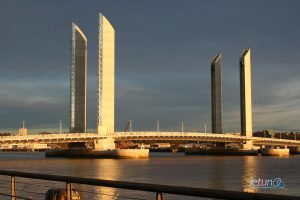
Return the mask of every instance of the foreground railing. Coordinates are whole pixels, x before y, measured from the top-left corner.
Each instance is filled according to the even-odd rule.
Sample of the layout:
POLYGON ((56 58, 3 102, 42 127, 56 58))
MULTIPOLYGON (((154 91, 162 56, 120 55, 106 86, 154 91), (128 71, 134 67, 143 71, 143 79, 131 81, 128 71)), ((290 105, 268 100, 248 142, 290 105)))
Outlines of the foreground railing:
MULTIPOLYGON (((143 183, 139 183, 120 181, 105 180, 88 178, 84 178, 68 176, 51 175, 34 173, 22 172, 14 171, 0 170, 0 175, 10 176, 10 182, 11 188, 10 194, 6 194, 0 193, 0 195, 9 196, 12 200, 21 199, 31 199, 29 198, 23 198, 16 195, 16 177, 20 177, 25 178, 52 181, 64 182, 67 195, 66 200, 72 200, 72 183, 81 184, 95 186, 102 186, 106 187, 122 189, 139 191, 152 192, 156 193, 156 200, 163 200, 163 194, 169 194, 189 196, 199 197, 220 199, 243 200, 263 200, 267 199, 276 200, 300 200, 300 197, 292 196, 270 194, 256 193, 252 193, 233 191, 219 190, 187 187, 163 185, 143 183)), ((0 183, 0 188, 4 186, 4 182, 0 183)))

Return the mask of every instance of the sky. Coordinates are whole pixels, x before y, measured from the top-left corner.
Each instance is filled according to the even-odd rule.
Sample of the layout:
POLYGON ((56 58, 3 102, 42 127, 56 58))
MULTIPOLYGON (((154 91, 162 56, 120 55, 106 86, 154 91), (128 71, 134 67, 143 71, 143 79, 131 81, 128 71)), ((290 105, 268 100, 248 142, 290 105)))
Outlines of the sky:
POLYGON ((205 123, 210 132, 211 120, 210 62, 218 52, 222 52, 223 110, 223 127, 226 132, 240 131, 239 56, 249 46, 252 54, 252 82, 253 126, 254 130, 269 129, 300 129, 300 68, 299 64, 300 48, 300 1, 294 0, 281 1, 275 0, 260 1, 218 0, 163 0, 159 1, 133 0, 110 0, 70 1, 50 0, 46 1, 32 0, 1 0, 0 7, 0 132, 16 132, 21 126, 21 121, 25 120, 27 129, 33 133, 44 131, 59 132, 59 120, 63 120, 63 130, 68 132, 69 122, 70 82, 71 22, 75 22, 88 37, 88 79, 87 102, 87 124, 89 131, 93 131, 96 125, 97 101, 97 23, 99 11, 105 16, 115 28, 115 130, 123 131, 128 120, 133 120, 133 131, 156 131, 156 120, 160 121, 160 131, 181 131, 181 122, 184 121, 186 131, 204 131, 205 123))

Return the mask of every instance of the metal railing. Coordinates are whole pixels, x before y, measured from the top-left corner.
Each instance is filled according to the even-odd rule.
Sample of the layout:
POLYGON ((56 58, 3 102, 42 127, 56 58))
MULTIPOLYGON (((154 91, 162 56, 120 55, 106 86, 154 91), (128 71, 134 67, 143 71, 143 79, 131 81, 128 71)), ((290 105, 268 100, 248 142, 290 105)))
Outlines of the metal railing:
MULTIPOLYGON (((152 184, 144 183, 140 183, 120 181, 105 180, 89 178, 85 178, 69 176, 65 176, 53 175, 34 173, 13 171, 0 170, 0 175, 10 176, 11 188, 10 194, 0 194, 3 195, 10 196, 12 200, 16 200, 17 196, 16 195, 16 177, 20 177, 25 178, 52 181, 62 182, 66 184, 65 188, 67 193, 66 200, 72 200, 72 183, 94 186, 102 186, 106 187, 122 189, 139 191, 152 192, 156 193, 156 200, 163 200, 163 194, 168 194, 189 196, 209 198, 219 199, 242 200, 263 200, 267 199, 278 200, 300 200, 300 197, 296 196, 277 195, 273 194, 255 193, 251 193, 235 191, 219 190, 200 188, 187 187, 152 184)), ((4 183, 2 181, 1 185, 4 183)))

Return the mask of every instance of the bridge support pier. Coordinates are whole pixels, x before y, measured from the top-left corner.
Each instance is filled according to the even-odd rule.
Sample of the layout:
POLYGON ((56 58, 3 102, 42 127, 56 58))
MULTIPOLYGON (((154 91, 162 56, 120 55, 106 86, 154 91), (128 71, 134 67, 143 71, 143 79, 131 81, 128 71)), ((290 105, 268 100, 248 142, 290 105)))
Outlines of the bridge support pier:
POLYGON ((115 146, 114 139, 111 137, 110 137, 103 139, 99 139, 95 142, 94 143, 95 150, 102 150, 113 149, 117 148, 115 146))
POLYGON ((242 145, 242 149, 246 150, 250 150, 253 149, 253 141, 245 141, 247 142, 242 145))
POLYGON ((216 149, 225 149, 225 145, 226 147, 225 142, 217 142, 216 145, 216 149))
POLYGON ((296 152, 300 153, 300 147, 298 147, 300 146, 296 147, 296 152))
POLYGON ((292 154, 300 154, 300 147, 299 146, 297 147, 289 147, 291 155, 292 154))

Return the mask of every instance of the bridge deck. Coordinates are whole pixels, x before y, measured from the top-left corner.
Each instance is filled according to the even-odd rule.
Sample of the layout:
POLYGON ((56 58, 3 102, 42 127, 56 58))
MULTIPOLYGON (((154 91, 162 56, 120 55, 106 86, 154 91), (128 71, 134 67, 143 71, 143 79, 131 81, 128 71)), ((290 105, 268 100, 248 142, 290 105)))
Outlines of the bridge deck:
POLYGON ((105 138, 112 137, 116 140, 122 140, 145 141, 176 141, 187 142, 191 141, 224 142, 239 142, 252 141, 256 145, 270 145, 293 146, 300 146, 300 141, 298 140, 277 139, 273 138, 251 137, 241 136, 238 134, 227 133, 221 134, 193 132, 117 132, 109 134, 85 133, 77 133, 55 134, 41 134, 22 136, 0 136, 0 144, 7 144, 30 143, 59 143, 82 142, 92 142, 96 140, 105 138))

